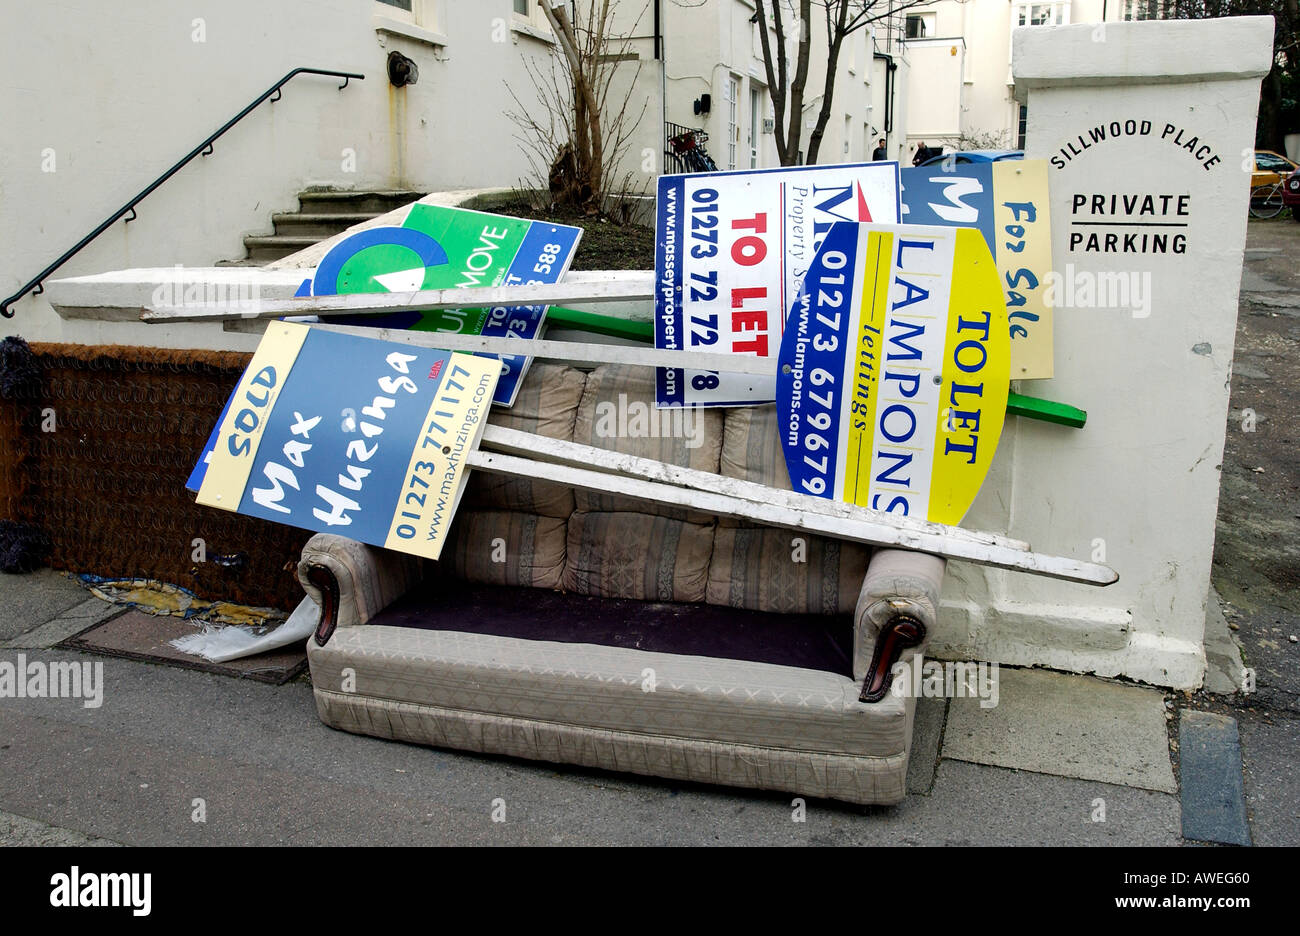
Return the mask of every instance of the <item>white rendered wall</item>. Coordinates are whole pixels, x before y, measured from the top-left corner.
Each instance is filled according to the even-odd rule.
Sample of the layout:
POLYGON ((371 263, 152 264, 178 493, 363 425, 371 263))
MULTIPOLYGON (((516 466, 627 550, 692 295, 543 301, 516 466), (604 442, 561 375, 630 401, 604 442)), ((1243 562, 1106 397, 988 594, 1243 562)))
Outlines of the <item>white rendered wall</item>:
MULTIPOLYGON (((198 266, 244 257, 243 234, 270 233, 272 212, 297 210, 296 193, 310 184, 431 191, 516 183, 527 172, 513 124, 495 115, 510 109, 506 81, 527 101, 532 94, 522 63, 551 55, 551 43, 514 28, 510 0, 425 0, 423 39, 377 31, 376 25, 395 8, 364 0, 232 0, 191 6, 168 0, 67 0, 57 3, 0 3, 0 90, 5 129, 0 148, 0 292, 8 296, 294 66, 309 66, 365 73, 367 79, 339 92, 337 79, 301 75, 285 87, 282 101, 264 104, 217 142, 214 155, 194 161, 141 204, 136 221, 116 224, 55 275, 72 276, 135 267, 198 266), (419 83, 401 90, 391 88, 385 73, 386 56, 394 48, 418 62, 419 83)), ((249 349, 254 342, 213 327, 164 328, 61 320, 39 296, 19 301, 16 319, 0 322, 0 332, 36 340, 249 349)))
MULTIPOLYGON (((1018 103, 1015 99, 1012 76, 1012 18, 1019 4, 1001 0, 940 0, 934 4, 908 9, 906 13, 934 13, 935 25, 933 37, 963 39, 966 47, 963 74, 958 78, 947 71, 917 67, 909 130, 909 155, 918 141, 950 145, 958 134, 1001 137, 1007 147, 1015 147, 1018 123, 1018 103), (959 92, 962 100, 959 127, 943 140, 926 139, 939 134, 922 128, 949 126, 945 114, 959 92)), ((1118 0, 1072 0, 1062 7, 1068 24, 1097 24, 1122 20, 1123 4, 1118 0)), ((908 59, 915 63, 930 55, 927 48, 938 43, 933 39, 906 42, 908 59)))

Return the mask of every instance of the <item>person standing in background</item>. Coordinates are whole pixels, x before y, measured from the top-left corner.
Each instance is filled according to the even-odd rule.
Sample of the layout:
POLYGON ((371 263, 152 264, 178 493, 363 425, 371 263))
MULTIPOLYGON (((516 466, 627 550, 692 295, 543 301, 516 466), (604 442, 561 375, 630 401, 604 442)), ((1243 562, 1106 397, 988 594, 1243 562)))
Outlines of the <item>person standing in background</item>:
POLYGON ((922 140, 918 145, 912 163, 914 167, 918 166, 928 158, 930 154, 929 148, 922 140))
POLYGON ((883 161, 887 159, 887 142, 886 138, 880 138, 877 146, 873 152, 872 157, 872 161, 883 161))

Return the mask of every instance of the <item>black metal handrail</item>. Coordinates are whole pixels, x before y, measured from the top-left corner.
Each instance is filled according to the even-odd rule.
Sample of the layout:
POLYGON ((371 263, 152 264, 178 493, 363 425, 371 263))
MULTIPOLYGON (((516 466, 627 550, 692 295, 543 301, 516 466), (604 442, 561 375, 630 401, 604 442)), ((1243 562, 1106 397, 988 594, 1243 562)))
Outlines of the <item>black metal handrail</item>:
POLYGON ((338 90, 345 89, 351 79, 365 80, 363 74, 332 70, 299 67, 292 70, 145 188, 15 293, 0 303, 0 312, 6 319, 15 316, 11 306, 28 293, 38 295, 42 293, 44 280, 122 217, 130 213, 126 223, 136 219, 135 206, 196 157, 213 153, 213 143, 231 128, 269 98, 273 103, 282 97, 281 88, 298 74, 311 74, 345 78, 338 90))

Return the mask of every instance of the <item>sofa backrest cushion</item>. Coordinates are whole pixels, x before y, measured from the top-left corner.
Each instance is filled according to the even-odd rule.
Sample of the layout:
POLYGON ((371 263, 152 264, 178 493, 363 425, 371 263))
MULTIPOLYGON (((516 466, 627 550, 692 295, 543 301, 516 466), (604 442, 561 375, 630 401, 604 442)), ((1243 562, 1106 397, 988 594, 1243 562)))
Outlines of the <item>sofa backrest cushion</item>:
MULTIPOLYGON (((750 521, 719 517, 709 575, 708 602, 746 609, 806 614, 844 614, 853 612, 871 553, 868 547, 805 533, 762 526, 750 521)), ((789 491, 791 487, 780 438, 775 405, 727 409, 720 458, 721 475, 789 491)))
POLYGON ((714 524, 699 524, 640 512, 623 510, 606 512, 576 511, 569 521, 564 590, 595 596, 669 602, 705 602, 707 595, 708 574, 713 547, 714 524))
POLYGON ((720 473, 725 476, 790 491, 791 486, 778 430, 775 403, 762 406, 729 408, 726 412, 720 456, 720 473))
POLYGON ((567 520, 522 511, 486 510, 462 507, 458 512, 451 533, 437 565, 439 574, 479 584, 524 586, 551 589, 561 587, 566 558, 567 520))
MULTIPOLYGON (((534 361, 519 390, 515 405, 509 409, 492 407, 489 424, 568 441, 572 440, 575 422, 585 383, 585 373, 576 369, 534 361)), ((468 479, 463 506, 474 509, 513 510, 566 520, 575 507, 573 490, 568 486, 525 478, 475 472, 468 479)))
MULTIPOLYGON (((656 410, 654 404, 654 370, 623 365, 603 365, 589 373, 575 424, 574 442, 710 472, 718 473, 722 439, 723 416, 720 410, 656 410)), ((650 506, 643 501, 598 492, 576 491, 575 499, 577 510, 592 512, 624 511, 650 513, 709 525, 715 520, 712 515, 658 504, 650 506)))
MULTIPOLYGON (((701 602, 759 611, 805 614, 851 614, 865 576, 870 550, 862 546, 616 495, 572 489, 551 483, 473 472, 438 572, 477 583, 555 588, 595 596, 653 601, 701 602)), ((774 406, 683 411, 655 410, 652 370, 608 364, 589 372, 535 361, 512 410, 493 409, 490 423, 662 461, 788 490, 790 486, 777 430, 774 406)))
POLYGON ((758 611, 798 614, 851 614, 855 608, 872 551, 866 546, 779 528, 719 525, 715 533, 709 569, 706 599, 708 603, 758 611))

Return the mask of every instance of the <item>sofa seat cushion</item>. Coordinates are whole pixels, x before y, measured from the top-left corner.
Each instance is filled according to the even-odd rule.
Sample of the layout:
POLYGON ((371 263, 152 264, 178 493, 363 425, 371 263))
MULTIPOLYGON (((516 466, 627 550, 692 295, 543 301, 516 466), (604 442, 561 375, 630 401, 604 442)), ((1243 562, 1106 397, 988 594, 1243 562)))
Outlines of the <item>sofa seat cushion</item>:
MULTIPOLYGON (((337 631, 325 647, 309 644, 309 657, 319 708, 333 696, 376 704, 417 706, 411 717, 444 720, 447 712, 525 721, 533 725, 578 727, 585 730, 842 756, 893 758, 907 753, 911 711, 907 699, 890 695, 873 706, 858 702, 859 685, 845 676, 820 670, 601 645, 525 639, 470 632, 372 624, 337 631)), ((619 763, 606 760, 602 765, 619 770, 619 763)))
POLYGON ((835 616, 760 613, 704 604, 664 603, 577 595, 539 589, 486 586, 437 580, 422 583, 371 619, 372 625, 455 631, 574 644, 590 644, 688 656, 700 656, 813 669, 852 678, 852 615, 835 616))
POLYGON ((755 744, 738 744, 579 726, 400 702, 317 688, 314 693, 318 714, 324 723, 340 730, 417 744, 653 776, 691 782, 719 784, 833 799, 860 804, 897 804, 905 798, 908 751, 872 756, 814 753, 755 744))

